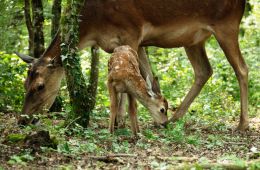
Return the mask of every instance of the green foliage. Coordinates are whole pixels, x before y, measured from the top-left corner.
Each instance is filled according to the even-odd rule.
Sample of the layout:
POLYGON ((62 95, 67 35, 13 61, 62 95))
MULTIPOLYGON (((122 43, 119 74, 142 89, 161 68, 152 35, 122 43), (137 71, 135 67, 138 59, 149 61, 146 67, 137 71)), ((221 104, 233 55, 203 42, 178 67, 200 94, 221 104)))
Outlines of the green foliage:
POLYGON ((16 56, 8 54, 5 53, 0 51, 0 66, 1 70, 0 75, 0 110, 5 111, 19 111, 23 102, 23 93, 24 91, 23 82, 25 75, 24 70, 25 72, 26 66, 26 65, 19 60, 16 56))
POLYGON ((224 156, 218 159, 220 160, 217 161, 222 162, 227 162, 232 163, 237 166, 242 168, 245 167, 246 167, 245 161, 240 159, 235 155, 226 155, 224 156))
POLYGON ((25 139, 26 135, 22 134, 9 134, 7 138, 8 141, 14 143, 21 141, 25 139))
POLYGON ((255 170, 260 169, 260 161, 255 163, 254 163, 250 165, 250 170, 255 170))
POLYGON ((21 45, 18 40, 19 40, 19 36, 27 33, 23 30, 25 29, 20 29, 22 26, 24 21, 23 18, 23 12, 22 7, 23 5, 21 0, 17 1, 9 0, 2 0, 0 4, 0 15, 1 13, 0 21, 0 51, 2 50, 1 49, 5 49, 6 52, 12 52, 16 50, 15 48, 21 47, 21 45))
POLYGON ((19 155, 15 155, 11 156, 10 160, 7 162, 10 164, 17 164, 26 165, 27 163, 27 162, 35 160, 33 159, 35 158, 31 155, 27 153, 19 155))
MULTIPOLYGON (((172 142, 175 142, 180 143, 185 141, 184 123, 184 120, 181 120, 177 122, 176 125, 172 126, 173 125, 168 126, 167 130, 165 130, 164 134, 167 139, 168 140, 172 142)), ((191 141, 191 139, 188 140, 191 141)))

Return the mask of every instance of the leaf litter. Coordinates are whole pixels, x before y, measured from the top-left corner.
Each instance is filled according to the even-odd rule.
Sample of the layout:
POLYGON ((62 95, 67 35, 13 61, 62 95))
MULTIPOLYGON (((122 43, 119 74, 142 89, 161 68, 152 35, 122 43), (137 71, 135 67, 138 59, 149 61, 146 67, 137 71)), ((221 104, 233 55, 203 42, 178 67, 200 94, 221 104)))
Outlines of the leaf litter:
POLYGON ((228 128, 233 126, 232 122, 227 122, 227 128, 222 130, 194 122, 187 122, 183 124, 183 129, 173 131, 176 125, 172 125, 166 129, 159 129, 151 124, 153 122, 140 122, 141 132, 138 138, 134 138, 129 127, 122 129, 118 129, 114 135, 110 135, 106 127, 108 124, 108 118, 93 118, 89 129, 84 129, 79 126, 69 129, 65 129, 57 125, 64 120, 46 118, 39 127, 26 127, 22 128, 18 126, 15 114, 11 113, 5 114, 1 113, 0 118, 0 131, 1 135, 0 142, 0 168, 9 169, 44 169, 48 168, 83 169, 188 169, 194 167, 201 167, 205 169, 211 169, 215 167, 234 168, 246 168, 250 167, 255 169, 260 168, 260 122, 259 118, 253 118, 251 122, 251 126, 250 130, 244 133, 236 132, 228 128), (26 138, 21 137, 20 141, 10 140, 10 134, 19 134, 26 135, 26 138), (175 137, 171 136, 175 134, 182 134, 175 137))

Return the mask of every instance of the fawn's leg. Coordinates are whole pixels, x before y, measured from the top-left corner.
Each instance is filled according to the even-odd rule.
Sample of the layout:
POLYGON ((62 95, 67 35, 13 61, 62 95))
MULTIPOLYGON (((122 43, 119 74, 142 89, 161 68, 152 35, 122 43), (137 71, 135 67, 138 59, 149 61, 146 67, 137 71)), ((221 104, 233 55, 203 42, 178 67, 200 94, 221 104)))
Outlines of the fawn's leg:
POLYGON ((129 107, 128 105, 130 119, 131 123, 131 127, 133 132, 136 137, 139 130, 137 116, 137 104, 136 100, 132 95, 128 94, 129 107))
POLYGON ((202 42, 198 44, 193 46, 187 47, 185 47, 186 52, 194 70, 195 76, 195 80, 190 90, 187 95, 186 95, 184 100, 176 111, 172 118, 169 120, 174 122, 183 116, 187 111, 189 107, 193 101, 198 95, 205 84, 212 74, 212 69, 209 62, 206 54, 204 42, 202 42))
POLYGON ((116 91, 112 85, 110 83, 108 86, 109 90, 110 102, 110 122, 109 127, 110 133, 114 133, 115 120, 118 112, 118 102, 119 104, 118 97, 118 93, 116 93, 116 91))
POLYGON ((126 111, 126 106, 127 94, 125 93, 120 93, 119 100, 119 108, 116 118, 115 124, 116 128, 125 127, 125 123, 126 111))

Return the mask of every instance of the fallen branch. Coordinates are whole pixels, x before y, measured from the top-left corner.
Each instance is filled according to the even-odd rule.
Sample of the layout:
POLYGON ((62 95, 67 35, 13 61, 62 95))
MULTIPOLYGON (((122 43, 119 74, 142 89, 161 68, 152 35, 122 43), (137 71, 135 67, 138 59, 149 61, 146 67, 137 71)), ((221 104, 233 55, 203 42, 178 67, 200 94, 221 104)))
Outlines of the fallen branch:
POLYGON ((106 157, 106 159, 118 157, 137 157, 137 155, 135 154, 108 154, 110 155, 102 156, 88 156, 89 158, 94 159, 105 159, 106 157))
POLYGON ((224 142, 224 144, 228 144, 237 145, 247 145, 247 143, 243 142, 224 142))
POLYGON ((198 160, 198 158, 196 157, 177 157, 179 156, 175 157, 165 157, 157 156, 156 158, 161 160, 164 161, 170 161, 185 162, 193 162, 198 160))
POLYGON ((110 155, 102 156, 87 156, 91 159, 92 159, 108 163, 111 162, 118 162, 118 158, 127 157, 137 157, 137 155, 135 154, 108 154, 110 155))
POLYGON ((76 118, 70 122, 69 121, 68 125, 64 128, 67 129, 74 123, 82 117, 78 117, 76 118))

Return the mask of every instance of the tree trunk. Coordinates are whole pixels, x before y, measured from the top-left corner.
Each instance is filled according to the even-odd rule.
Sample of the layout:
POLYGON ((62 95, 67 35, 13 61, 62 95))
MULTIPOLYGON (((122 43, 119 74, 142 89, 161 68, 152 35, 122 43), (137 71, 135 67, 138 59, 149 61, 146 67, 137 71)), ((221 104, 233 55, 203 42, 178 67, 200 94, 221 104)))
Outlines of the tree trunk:
POLYGON ((61 49, 63 66, 65 70, 66 79, 69 92, 70 100, 72 107, 73 112, 70 114, 69 118, 71 118, 82 126, 87 127, 89 120, 89 112, 87 112, 89 106, 88 105, 87 88, 84 77, 82 74, 80 63, 80 59, 77 53, 77 47, 79 39, 79 12, 82 5, 82 0, 67 0, 67 7, 66 14, 63 15, 61 33, 62 31, 62 40, 61 49))
POLYGON ((35 58, 39 58, 44 52, 45 51, 44 44, 43 24, 44 20, 43 12, 43 8, 42 1, 40 0, 32 0, 32 9, 33 19, 34 37, 34 56, 35 58))
POLYGON ((30 4, 30 0, 24 0, 24 12, 26 24, 29 36, 29 55, 33 57, 38 58, 42 55, 45 49, 44 47, 44 43, 43 24, 44 20, 43 9, 42 1, 40 0, 32 0, 30 4), (31 8, 32 10, 32 18, 31 15, 31 8))
MULTIPOLYGON (((52 9, 52 13, 51 30, 51 35, 52 39, 54 38, 57 33, 59 29, 60 24, 61 10, 61 1, 63 0, 54 0, 53 2, 52 9)), ((56 98, 53 104, 49 110, 51 112, 58 112, 62 111, 62 99, 60 95, 60 93, 56 98)))
POLYGON ((29 55, 33 57, 34 55, 33 49, 34 43, 34 31, 31 18, 30 11, 31 7, 30 0, 25 0, 24 3, 24 12, 26 24, 29 36, 29 55))
POLYGON ((52 10, 52 14, 51 29, 51 35, 52 39, 54 38, 56 34, 59 29, 60 24, 61 12, 61 1, 63 0, 55 0, 53 1, 52 10))
POLYGON ((91 50, 91 65, 90 76, 88 88, 88 103, 87 101, 88 106, 88 110, 87 110, 89 113, 92 112, 95 106, 96 102, 96 97, 98 81, 98 77, 99 71, 98 67, 99 63, 99 49, 95 47, 92 47, 91 50))

